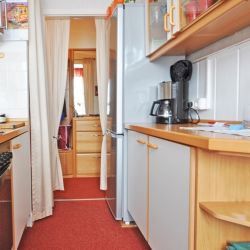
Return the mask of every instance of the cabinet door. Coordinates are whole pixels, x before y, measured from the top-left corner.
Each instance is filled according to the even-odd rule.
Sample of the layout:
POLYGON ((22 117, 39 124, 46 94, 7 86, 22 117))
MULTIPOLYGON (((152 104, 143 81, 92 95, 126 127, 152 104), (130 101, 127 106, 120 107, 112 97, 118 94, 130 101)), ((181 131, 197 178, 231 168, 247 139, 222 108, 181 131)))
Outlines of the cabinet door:
POLYGON ((14 245, 14 249, 17 249, 19 243, 22 236, 24 230, 27 224, 31 211, 31 176, 30 153, 30 146, 29 133, 25 133, 15 138, 11 142, 11 146, 13 154, 12 165, 12 182, 13 182, 12 186, 13 190, 12 189, 13 199, 13 232, 14 240, 13 238, 14 245))
POLYGON ((190 148, 186 146, 168 141, 151 137, 149 137, 149 218, 149 244, 153 250, 172 249, 188 249, 189 201, 189 176, 190 154, 190 148))
POLYGON ((171 26, 171 35, 173 35, 181 29, 181 14, 180 16, 181 11, 181 7, 182 5, 180 3, 181 0, 169 0, 169 2, 171 2, 168 6, 168 10, 170 18, 169 22, 171 26))
POLYGON ((167 10, 167 5, 169 0, 163 0, 155 2, 148 0, 146 2, 146 22, 147 28, 146 26, 147 42, 148 42, 147 47, 147 54, 149 54, 153 52, 166 42, 171 36, 170 30, 171 32, 169 21, 169 14, 167 10))
POLYGON ((147 140, 148 136, 136 132, 130 131, 128 133, 128 209, 131 215, 135 221, 140 230, 147 240, 147 209, 148 205, 147 200, 148 199, 147 184, 148 169, 147 164, 147 140))

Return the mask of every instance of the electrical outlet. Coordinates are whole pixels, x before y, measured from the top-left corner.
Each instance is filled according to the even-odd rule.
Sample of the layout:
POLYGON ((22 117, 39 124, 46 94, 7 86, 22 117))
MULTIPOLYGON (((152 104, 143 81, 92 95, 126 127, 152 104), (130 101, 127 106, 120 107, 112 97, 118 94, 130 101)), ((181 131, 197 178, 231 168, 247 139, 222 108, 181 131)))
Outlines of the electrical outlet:
POLYGON ((207 98, 198 98, 195 100, 191 100, 192 104, 193 104, 193 108, 199 110, 205 110, 209 109, 207 101, 207 98))

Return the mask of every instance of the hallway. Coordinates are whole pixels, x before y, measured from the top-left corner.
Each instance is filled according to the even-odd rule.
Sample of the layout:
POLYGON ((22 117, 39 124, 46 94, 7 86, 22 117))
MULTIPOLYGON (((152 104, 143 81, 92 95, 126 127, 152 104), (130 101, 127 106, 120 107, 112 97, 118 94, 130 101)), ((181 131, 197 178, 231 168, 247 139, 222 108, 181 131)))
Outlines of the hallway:
POLYGON ((143 250, 150 249, 143 237, 137 228, 122 228, 119 222, 115 221, 112 216, 103 197, 103 192, 98 189, 98 178, 79 178, 65 181, 66 192, 55 192, 55 200, 54 215, 45 219, 35 222, 33 228, 29 228, 25 231, 20 245, 19 250, 55 250, 59 249, 72 250, 82 249, 87 250, 96 250, 100 249, 115 250, 143 250), (79 188, 76 189, 76 181, 79 188), (77 192, 80 188, 83 192, 77 192), (88 197, 90 193, 92 197, 88 197))

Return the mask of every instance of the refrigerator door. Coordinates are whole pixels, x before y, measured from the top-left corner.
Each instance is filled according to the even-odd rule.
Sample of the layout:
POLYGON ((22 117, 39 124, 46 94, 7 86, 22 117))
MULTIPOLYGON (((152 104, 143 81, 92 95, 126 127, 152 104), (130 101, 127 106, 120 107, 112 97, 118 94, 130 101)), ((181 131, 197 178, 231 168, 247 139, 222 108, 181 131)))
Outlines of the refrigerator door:
POLYGON ((111 19, 110 38, 110 73, 108 87, 108 104, 107 108, 108 122, 108 130, 112 131, 116 134, 123 134, 123 43, 124 37, 123 39, 124 34, 123 29, 124 31, 124 10, 121 4, 116 10, 113 15, 111 19))
POLYGON ((108 148, 108 152, 110 152, 110 160, 108 161, 107 172, 107 183, 106 200, 109 206, 112 213, 116 220, 121 220, 122 218, 122 178, 123 144, 123 135, 117 135, 110 132, 108 132, 107 135, 108 148))

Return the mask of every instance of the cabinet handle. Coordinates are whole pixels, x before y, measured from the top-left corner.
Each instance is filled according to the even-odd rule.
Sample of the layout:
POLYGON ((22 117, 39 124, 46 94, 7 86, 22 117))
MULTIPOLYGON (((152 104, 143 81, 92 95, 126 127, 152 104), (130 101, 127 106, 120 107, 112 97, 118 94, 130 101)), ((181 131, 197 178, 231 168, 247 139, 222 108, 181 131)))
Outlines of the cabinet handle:
POLYGON ((152 149, 158 149, 158 145, 150 143, 148 143, 147 146, 152 149))
POLYGON ((169 32, 170 30, 168 27, 168 22, 167 21, 169 14, 170 13, 166 13, 164 16, 164 30, 165 32, 169 32))
POLYGON ((175 6, 173 5, 171 5, 170 10, 170 23, 172 26, 176 26, 175 25, 173 18, 173 12, 175 8, 175 6))
POLYGON ((140 144, 146 144, 146 141, 145 141, 141 139, 137 139, 136 141, 140 144))
POLYGON ((92 156, 92 158, 97 159, 101 159, 101 156, 92 156))
POLYGON ((13 145, 12 149, 20 149, 22 146, 22 144, 17 144, 13 145))

